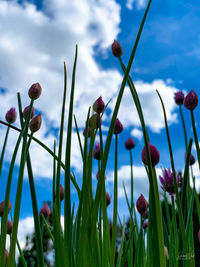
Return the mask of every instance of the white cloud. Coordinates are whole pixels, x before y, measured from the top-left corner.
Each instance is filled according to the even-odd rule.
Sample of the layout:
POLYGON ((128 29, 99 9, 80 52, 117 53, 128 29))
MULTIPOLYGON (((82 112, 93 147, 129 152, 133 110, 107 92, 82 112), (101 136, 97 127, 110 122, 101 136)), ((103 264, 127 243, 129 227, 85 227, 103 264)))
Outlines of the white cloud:
POLYGON ((143 135, 142 131, 136 128, 135 128, 131 131, 131 135, 136 138, 140 140, 141 140, 143 135))
POLYGON ((147 0, 127 0, 126 7, 130 10, 134 9, 133 8, 133 5, 135 2, 137 9, 141 9, 145 7, 147 2, 147 0))
MULTIPOLYGON (((162 98, 165 105, 168 122, 169 124, 177 122, 177 114, 173 113, 176 106, 174 102, 174 92, 178 90, 178 89, 166 83, 162 80, 155 80, 151 83, 147 83, 139 80, 135 82, 135 85, 141 104, 146 125, 149 126, 152 131, 159 133, 162 128, 164 128, 164 121, 162 109, 160 101, 158 96, 156 92, 156 88, 158 90, 162 98)), ((124 127, 133 126, 138 127, 140 126, 140 122, 132 96, 128 87, 125 90, 119 111, 119 118, 122 123, 124 127)), ((114 100, 111 104, 112 109, 114 106, 114 100)))

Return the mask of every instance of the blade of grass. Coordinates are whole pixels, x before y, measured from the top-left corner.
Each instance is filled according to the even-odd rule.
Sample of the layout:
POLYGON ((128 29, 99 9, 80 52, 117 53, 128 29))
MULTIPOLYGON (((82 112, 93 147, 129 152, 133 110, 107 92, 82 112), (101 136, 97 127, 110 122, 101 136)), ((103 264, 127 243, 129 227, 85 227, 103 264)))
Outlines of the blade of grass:
POLYGON ((10 127, 8 127, 6 133, 2 149, 0 160, 0 180, 1 178, 1 174, 3 162, 5 151, 6 146, 9 133, 10 127))

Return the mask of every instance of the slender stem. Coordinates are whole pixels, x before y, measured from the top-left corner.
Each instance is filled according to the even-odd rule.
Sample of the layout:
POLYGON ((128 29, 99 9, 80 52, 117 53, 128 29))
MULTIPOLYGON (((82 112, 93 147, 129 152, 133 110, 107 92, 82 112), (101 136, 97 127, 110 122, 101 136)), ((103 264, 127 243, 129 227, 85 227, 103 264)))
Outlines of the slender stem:
POLYGON ((179 109, 181 117, 182 124, 183 128, 185 141, 185 146, 187 152, 188 143, 187 139, 187 135, 186 128, 183 115, 182 110, 182 108, 180 104, 179 109))
POLYGON ((194 137, 195 143, 197 154, 198 161, 199 167, 200 170, 200 151, 198 139, 196 130, 194 117, 193 110, 191 110, 191 118, 193 130, 194 137))
POLYGON ((10 128, 11 127, 8 127, 6 133, 4 141, 2 150, 0 160, 0 177, 1 179, 1 174, 3 162, 5 151, 6 146, 9 132, 10 128))

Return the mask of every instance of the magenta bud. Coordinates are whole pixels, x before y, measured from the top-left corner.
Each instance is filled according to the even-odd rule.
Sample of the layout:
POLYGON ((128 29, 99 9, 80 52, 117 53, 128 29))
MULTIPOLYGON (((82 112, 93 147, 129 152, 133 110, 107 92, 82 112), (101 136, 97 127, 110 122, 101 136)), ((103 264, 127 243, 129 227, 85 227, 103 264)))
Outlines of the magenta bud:
MULTIPOLYGON (((91 128, 98 129, 99 127, 99 117, 98 119, 99 115, 96 113, 92 115, 89 120, 89 127, 91 128)), ((102 120, 100 118, 100 124, 102 124, 102 120)))
MULTIPOLYGON (((2 218, 4 210, 5 201, 4 201, 0 203, 0 215, 2 218)), ((12 207, 12 205, 9 199, 8 212, 9 213, 12 207)))
POLYGON ((94 102, 93 107, 93 109, 95 112, 100 114, 101 113, 104 111, 105 107, 104 101, 103 101, 101 96, 94 102))
POLYGON ((38 131, 40 129, 42 121, 41 115, 40 114, 36 116, 30 121, 30 122, 29 126, 32 133, 34 133, 38 131))
MULTIPOLYGON (((164 191, 168 192, 171 196, 174 196, 175 192, 174 182, 173 178, 173 174, 169 168, 167 169, 163 169, 162 171, 163 175, 161 176, 159 176, 160 181, 162 185, 161 187, 164 191)), ((180 188, 181 182, 179 175, 176 174, 177 187, 178 185, 180 188)))
POLYGON ((198 97, 196 93, 192 90, 187 94, 187 95, 184 100, 184 105, 187 109, 192 110, 194 110, 198 104, 198 97))
POLYGON ((121 44, 115 40, 113 41, 115 42, 113 42, 111 47, 113 55, 116 57, 121 57, 121 56, 123 52, 123 50, 121 44))
POLYGON ((143 229, 146 230, 148 227, 148 221, 144 221, 143 225, 143 229))
POLYGON ((145 216, 146 214, 147 209, 148 207, 148 203, 142 194, 141 194, 139 198, 137 200, 136 205, 137 209, 140 214, 140 215, 145 216))
POLYGON ((6 113, 5 117, 7 122, 10 124, 14 123, 16 121, 17 115, 16 109, 14 107, 10 108, 10 110, 6 113))
POLYGON ((114 130, 114 134, 118 134, 122 132, 123 128, 123 126, 121 122, 120 122, 118 118, 116 118, 114 130))
POLYGON ((98 160, 100 160, 100 144, 101 143, 97 142, 94 149, 93 153, 93 157, 98 160))
POLYGON ((46 202, 43 207, 42 207, 40 211, 40 215, 42 215, 43 214, 45 218, 49 217, 51 213, 51 211, 48 204, 46 202))
POLYGON ((12 231, 13 222, 12 224, 12 222, 8 220, 7 223, 7 234, 10 235, 12 231))
MULTIPOLYGON (((23 115, 23 116, 25 120, 28 116, 28 114, 30 106, 28 106, 24 108, 23 115)), ((34 107, 32 107, 31 115, 31 119, 33 117, 35 112, 34 107)))
MULTIPOLYGON (((92 128, 88 127, 88 138, 91 137, 91 129, 92 128)), ((83 134, 84 137, 85 135, 85 133, 86 129, 84 129, 83 134)))
POLYGON ((39 98, 41 94, 42 90, 42 89, 39 83, 34 83, 36 84, 32 84, 32 85, 29 89, 28 94, 31 99, 35 100, 39 98))
MULTIPOLYGON (((153 167, 158 163, 160 158, 160 154, 156 147, 152 145, 149 143, 148 143, 150 154, 152 166, 153 167)), ((143 163, 146 165, 147 165, 146 152, 145 145, 142 151, 142 155, 141 155, 143 163)))
POLYGON ((111 200, 109 195, 106 191, 106 201, 107 207, 111 202, 111 200))
POLYGON ((130 150, 135 147, 135 143, 133 139, 132 138, 128 138, 125 143, 125 148, 128 150, 130 150))
POLYGON ((60 201, 64 200, 64 188, 60 183, 60 201))
POLYGON ((178 105, 182 105, 184 101, 184 95, 182 91, 179 91, 175 93, 174 96, 175 103, 178 105))
MULTIPOLYGON (((190 158, 189 163, 190 166, 194 164, 195 162, 195 158, 193 154, 190 154, 190 158)), ((186 153, 185 155, 185 160, 186 158, 186 153)))

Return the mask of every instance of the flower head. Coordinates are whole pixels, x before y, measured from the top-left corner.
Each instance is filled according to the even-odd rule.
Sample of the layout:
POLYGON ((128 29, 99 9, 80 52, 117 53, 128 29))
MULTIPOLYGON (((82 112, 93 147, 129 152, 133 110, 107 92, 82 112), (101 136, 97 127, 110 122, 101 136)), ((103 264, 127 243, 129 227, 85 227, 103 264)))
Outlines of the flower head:
POLYGON ((51 213, 51 211, 48 204, 46 202, 43 207, 42 207, 40 211, 40 215, 42 215, 43 214, 45 218, 49 217, 51 213))
POLYGON ((7 122, 10 124, 14 123, 16 121, 17 115, 16 109, 13 107, 11 109, 10 107, 10 111, 9 109, 5 116, 7 122))
POLYGON ((112 47, 112 52, 115 57, 121 57, 121 56, 123 52, 123 50, 121 44, 115 40, 114 41, 112 44, 111 49, 112 47))
MULTIPOLYGON (((160 158, 160 154, 156 147, 152 145, 149 143, 148 143, 150 154, 150 155, 152 166, 153 167, 158 163, 160 158)), ((142 152, 142 155, 141 155, 143 163, 146 165, 147 165, 146 150, 144 145, 142 152)))
POLYGON ((144 197, 142 193, 138 199, 137 199, 136 203, 136 207, 139 213, 143 216, 145 216, 148 208, 148 203, 144 197))
POLYGON ((100 160, 100 144, 101 143, 97 142, 94 149, 93 153, 93 157, 98 160, 100 160))
MULTIPOLYGON (((23 115, 23 116, 25 120, 28 116, 28 114, 30 106, 28 106, 24 108, 23 115)), ((32 107, 31 114, 31 119, 33 117, 35 112, 34 107, 32 107)))
MULTIPOLYGON (((93 128, 96 129, 94 128, 98 129, 100 125, 99 124, 99 115, 96 113, 92 115, 89 120, 89 127, 91 128, 93 128)), ((100 118, 100 124, 102 124, 102 120, 100 118)))
POLYGON ((109 195, 106 191, 106 201, 107 207, 111 202, 111 200, 109 195))
POLYGON ((122 132, 123 128, 123 126, 119 119, 117 118, 116 118, 114 130, 114 134, 118 134, 122 132))
MULTIPOLYGON (((0 203, 0 215, 2 218, 3 215, 5 203, 5 201, 4 201, 0 203)), ((9 199, 8 212, 9 213, 12 207, 12 205, 9 199)))
POLYGON ((187 109, 192 110, 194 110, 198 104, 198 97, 196 93, 192 90, 187 94, 187 95, 184 100, 184 105, 187 109))
POLYGON ((178 105, 182 105, 184 101, 184 95, 182 91, 179 91, 175 93, 174 96, 175 103, 178 105))
POLYGON ((7 223, 7 234, 10 235, 12 231, 13 222, 12 224, 12 222, 8 220, 7 223))
POLYGON ((103 101, 101 96, 94 102, 93 107, 93 109, 95 112, 100 114, 101 113, 104 111, 105 107, 104 101, 103 101))
MULTIPOLYGON (((163 176, 159 176, 160 181, 162 185, 161 187, 164 191, 168 192, 171 196, 174 196, 175 192, 174 186, 173 175, 173 174, 169 168, 168 169, 164 169, 162 170, 163 176)), ((179 186, 181 185, 181 181, 179 175, 176 174, 176 179, 178 187, 179 186)))
POLYGON ((28 94, 31 99, 35 100, 39 98, 41 94, 42 90, 42 89, 39 83, 34 83, 36 84, 32 84, 32 85, 29 89, 28 94))
POLYGON ((135 147, 135 143, 133 139, 132 138, 128 138, 125 143, 125 148, 128 150, 130 150, 135 147))
POLYGON ((33 118, 32 119, 30 122, 29 126, 32 133, 35 133, 36 132, 40 129, 42 121, 41 115, 40 114, 38 115, 33 118))

